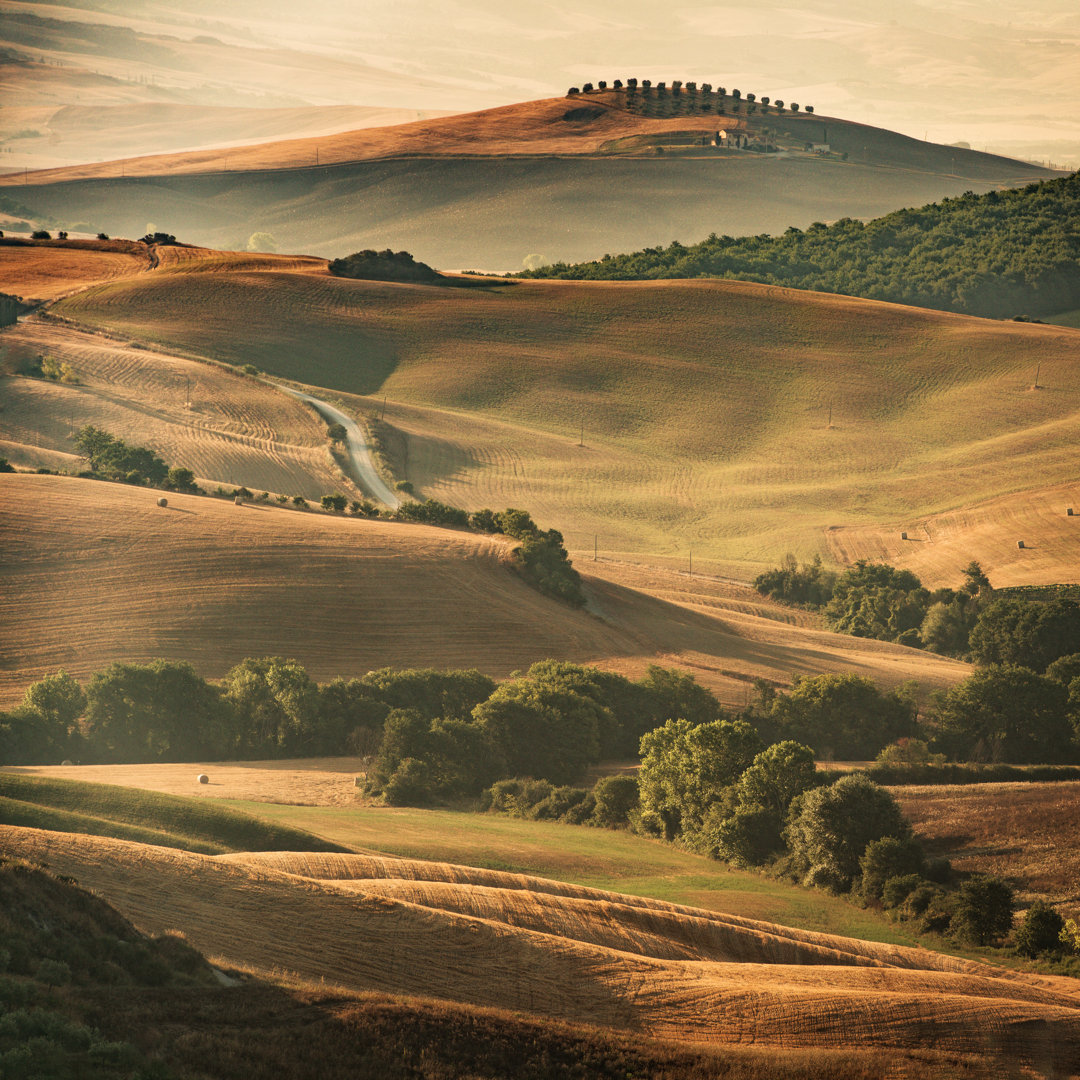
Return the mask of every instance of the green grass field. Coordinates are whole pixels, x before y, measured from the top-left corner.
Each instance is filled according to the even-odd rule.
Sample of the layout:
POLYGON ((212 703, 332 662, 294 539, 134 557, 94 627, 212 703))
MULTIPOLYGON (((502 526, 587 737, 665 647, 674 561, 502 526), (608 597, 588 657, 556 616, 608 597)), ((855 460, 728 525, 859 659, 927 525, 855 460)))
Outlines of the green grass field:
POLYGON ((333 390, 358 413, 386 406, 386 422, 404 434, 396 470, 423 494, 466 507, 522 505, 564 533, 571 548, 591 551, 594 535, 605 554, 682 558, 691 548, 702 567, 742 565, 745 577, 793 552, 803 558, 826 552, 829 530, 866 525, 906 528, 917 518, 1073 479, 1075 421, 1080 412, 1075 330, 982 320, 845 298, 728 282, 586 283, 524 282, 469 289, 416 287, 334 279, 307 265, 292 272, 215 262, 213 273, 194 272, 198 262, 91 289, 58 304, 58 310, 79 321, 232 363, 255 363, 270 374, 333 390), (1042 390, 1030 391, 1037 366, 1042 390))
POLYGON ((343 850, 288 825, 269 824, 249 814, 207 802, 138 789, 61 779, 50 779, 0 772, 0 824, 103 836, 208 854, 253 850, 343 850))

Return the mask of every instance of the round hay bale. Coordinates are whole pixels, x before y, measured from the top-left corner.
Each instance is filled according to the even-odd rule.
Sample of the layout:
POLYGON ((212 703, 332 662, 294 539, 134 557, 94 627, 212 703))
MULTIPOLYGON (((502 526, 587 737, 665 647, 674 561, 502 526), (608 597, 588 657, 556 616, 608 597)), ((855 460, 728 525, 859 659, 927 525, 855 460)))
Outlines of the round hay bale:
POLYGON ((244 501, 242 497, 238 495, 234 497, 234 504, 238 506, 244 506, 244 501))
POLYGON ((902 540, 908 540, 908 533, 906 532, 902 532, 901 535, 902 540))
POLYGON ((199 784, 209 784, 209 778, 207 774, 203 773, 198 775, 197 780, 199 784))
POLYGON ((1067 517, 1068 516, 1074 516, 1074 508, 1069 506, 1066 510, 1067 517))
POLYGON ((1017 542, 1017 548, 1020 549, 1024 549, 1025 547, 1025 542, 1022 540, 1018 541, 1017 542))
POLYGON ((162 496, 157 499, 157 505, 160 507, 167 507, 168 501, 166 497, 162 496))
POLYGON ((73 761, 69 759, 65 759, 61 762, 61 766, 73 766, 73 761))

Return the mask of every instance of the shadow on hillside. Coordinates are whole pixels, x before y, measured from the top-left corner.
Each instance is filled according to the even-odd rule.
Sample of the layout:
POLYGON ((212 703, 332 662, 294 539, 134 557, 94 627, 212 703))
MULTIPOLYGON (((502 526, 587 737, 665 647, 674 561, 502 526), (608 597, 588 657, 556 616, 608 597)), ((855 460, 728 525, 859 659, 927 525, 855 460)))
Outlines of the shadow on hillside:
MULTIPOLYGON (((841 659, 829 649, 815 646, 804 637, 792 645, 756 640, 745 636, 719 616, 700 612, 588 574, 587 563, 578 562, 577 568, 583 576, 591 602, 590 608, 614 629, 622 632, 638 646, 636 651, 644 655, 695 654, 694 667, 702 671, 753 682, 753 675, 730 671, 728 666, 732 660, 759 670, 760 675, 767 677, 770 670, 788 677, 795 675, 817 675, 837 668, 841 659), (703 658, 715 658, 715 664, 703 662, 703 658)), ((846 670, 877 679, 880 674, 878 668, 847 655, 842 662, 846 670)), ((873 652, 883 651, 875 643, 869 646, 873 652)), ((857 639, 860 644, 867 645, 866 639, 857 639)))

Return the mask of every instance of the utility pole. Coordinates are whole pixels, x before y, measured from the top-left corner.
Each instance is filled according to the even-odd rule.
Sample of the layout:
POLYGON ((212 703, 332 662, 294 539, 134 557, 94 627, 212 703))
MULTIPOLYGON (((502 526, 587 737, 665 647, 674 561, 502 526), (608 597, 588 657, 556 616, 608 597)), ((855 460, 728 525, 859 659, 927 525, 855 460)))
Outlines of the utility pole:
POLYGON ((829 406, 828 424, 828 428, 831 429, 832 427, 832 418, 833 408, 831 402, 829 406))
POLYGON ((689 551, 689 575, 691 578, 693 574, 692 551, 692 547, 689 551))
POLYGON ((1033 389, 1039 389, 1039 377, 1041 369, 1041 362, 1037 363, 1037 367, 1033 389))
POLYGON ((581 423, 579 443, 579 447, 584 447, 584 419, 582 419, 581 423))
POLYGON ((594 557, 593 562, 597 561, 598 543, 598 535, 594 533, 594 557))

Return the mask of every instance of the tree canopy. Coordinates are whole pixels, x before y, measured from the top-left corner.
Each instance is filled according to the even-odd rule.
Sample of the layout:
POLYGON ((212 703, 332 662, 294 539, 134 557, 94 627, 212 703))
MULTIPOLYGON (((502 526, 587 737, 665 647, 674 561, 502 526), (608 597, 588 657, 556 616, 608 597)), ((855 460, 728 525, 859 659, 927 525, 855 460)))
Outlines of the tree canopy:
POLYGON ((618 280, 717 277, 766 283, 985 316, 1047 315, 1080 307, 1080 174, 1014 189, 977 195, 970 192, 918 208, 900 210, 867 223, 846 217, 828 226, 817 221, 804 231, 791 227, 781 236, 712 236, 693 246, 677 243, 574 265, 560 264, 523 272, 521 276, 618 280))

